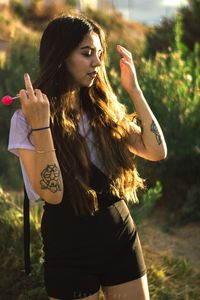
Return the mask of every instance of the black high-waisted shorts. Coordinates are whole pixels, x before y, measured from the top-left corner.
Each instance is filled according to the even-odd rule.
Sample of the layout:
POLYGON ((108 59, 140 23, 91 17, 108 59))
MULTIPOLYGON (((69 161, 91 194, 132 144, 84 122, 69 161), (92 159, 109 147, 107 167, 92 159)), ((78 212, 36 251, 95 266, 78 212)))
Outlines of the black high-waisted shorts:
POLYGON ((48 296, 65 300, 77 299, 87 297, 97 292, 101 286, 111 286, 127 282, 141 277, 146 273, 146 269, 139 238, 135 224, 130 214, 127 206, 124 200, 120 200, 100 211, 94 216, 84 218, 81 217, 71 218, 65 214, 64 210, 59 209, 59 205, 52 205, 44 212, 42 220, 42 235, 44 246, 45 259, 44 266, 44 274, 45 284, 48 296))

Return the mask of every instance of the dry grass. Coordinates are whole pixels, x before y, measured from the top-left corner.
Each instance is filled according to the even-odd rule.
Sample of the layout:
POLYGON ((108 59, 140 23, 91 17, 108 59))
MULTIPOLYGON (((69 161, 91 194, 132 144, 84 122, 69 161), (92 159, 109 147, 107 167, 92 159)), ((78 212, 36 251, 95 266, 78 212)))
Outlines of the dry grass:
POLYGON ((172 300, 196 300, 200 299, 200 274, 199 270, 200 264, 200 244, 196 241, 200 241, 200 228, 199 223, 190 223, 184 226, 178 227, 168 228, 168 232, 162 230, 166 225, 164 219, 164 214, 160 211, 151 215, 151 218, 146 218, 139 227, 140 236, 143 246, 144 254, 148 270, 149 285, 151 294, 151 300, 172 300))

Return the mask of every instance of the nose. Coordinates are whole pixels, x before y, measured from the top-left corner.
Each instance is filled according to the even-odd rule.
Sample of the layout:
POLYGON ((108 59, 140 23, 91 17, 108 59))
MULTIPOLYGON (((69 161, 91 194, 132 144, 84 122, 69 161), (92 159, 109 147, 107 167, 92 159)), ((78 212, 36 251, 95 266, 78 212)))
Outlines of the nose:
POLYGON ((100 56, 94 55, 94 58, 92 62, 92 66, 95 67, 102 65, 101 64, 101 59, 98 57, 100 56))

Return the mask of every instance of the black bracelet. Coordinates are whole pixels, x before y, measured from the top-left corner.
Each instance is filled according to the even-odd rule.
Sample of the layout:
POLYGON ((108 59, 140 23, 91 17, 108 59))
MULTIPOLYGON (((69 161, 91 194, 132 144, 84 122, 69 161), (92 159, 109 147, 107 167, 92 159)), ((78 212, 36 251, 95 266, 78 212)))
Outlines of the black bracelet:
POLYGON ((31 131, 38 131, 48 129, 51 127, 49 126, 45 127, 39 128, 32 128, 31 131))

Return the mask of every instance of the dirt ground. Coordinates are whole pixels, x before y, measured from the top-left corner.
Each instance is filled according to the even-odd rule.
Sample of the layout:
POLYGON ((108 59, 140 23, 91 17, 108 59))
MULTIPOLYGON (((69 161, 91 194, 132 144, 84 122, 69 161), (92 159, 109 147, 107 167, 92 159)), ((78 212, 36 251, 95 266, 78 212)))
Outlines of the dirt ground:
POLYGON ((199 271, 200 265, 200 222, 190 223, 186 225, 173 227, 168 227, 167 231, 163 229, 165 226, 165 220, 162 224, 162 213, 156 212, 150 217, 146 218, 138 228, 139 233, 141 242, 144 247, 148 249, 149 248, 153 253, 157 253, 177 257, 184 257, 188 259, 191 263, 194 269, 198 269, 199 271))

